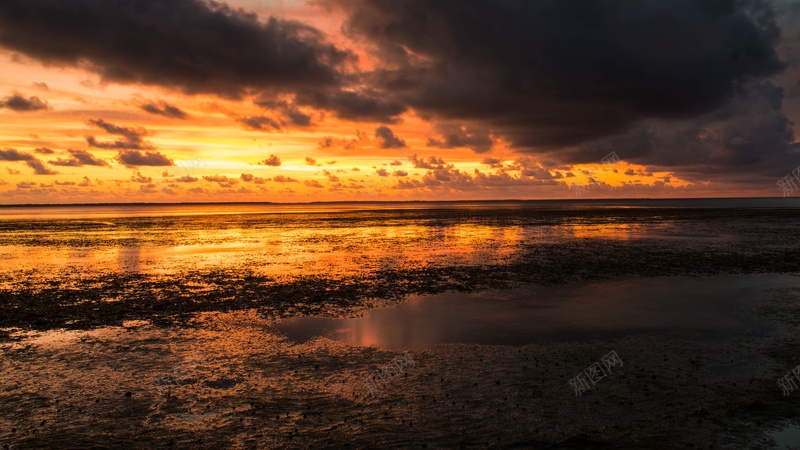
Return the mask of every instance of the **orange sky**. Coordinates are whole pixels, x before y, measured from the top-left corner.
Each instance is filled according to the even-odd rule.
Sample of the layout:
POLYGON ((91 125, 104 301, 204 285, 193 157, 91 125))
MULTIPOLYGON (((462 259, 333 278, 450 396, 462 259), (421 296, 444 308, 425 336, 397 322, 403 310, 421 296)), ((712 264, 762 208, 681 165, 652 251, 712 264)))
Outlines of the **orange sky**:
MULTIPOLYGON (((281 202, 376 200, 519 199, 637 197, 780 196, 775 185, 744 188, 722 182, 688 181, 669 171, 653 172, 645 166, 627 163, 623 152, 615 164, 602 164, 600 154, 596 162, 582 165, 554 164, 541 156, 517 154, 501 136, 492 135, 492 150, 480 154, 468 148, 442 148, 430 145, 429 140, 441 138, 435 124, 410 109, 395 123, 386 124, 398 140, 394 148, 383 148, 375 130, 384 124, 340 119, 329 112, 303 107, 299 110, 311 117, 311 126, 287 126, 257 130, 247 127, 241 119, 258 116, 279 118, 278 112, 253 105, 254 98, 228 100, 212 95, 189 95, 162 87, 104 82, 94 71, 71 67, 46 66, 12 51, 0 50, 0 96, 36 97, 47 103, 47 109, 34 111, 0 110, 0 149, 13 149, 33 156, 54 173, 37 175, 27 161, 0 161, 0 204, 39 203, 260 201, 281 202), (121 138, 95 125, 92 120, 141 131, 147 151, 157 152, 171 160, 173 165, 126 165, 118 159, 118 150, 89 145, 88 136, 106 144, 121 138), (86 150, 107 165, 56 165, 49 161, 70 160, 69 150, 86 150), (189 116, 183 120, 145 112, 140 106, 150 103, 162 105, 175 105, 189 116), (272 165, 258 164, 274 156, 272 165), (36 150, 43 148, 52 149, 50 155, 36 150)), ((326 32, 328 41, 353 49, 363 70, 377 65, 359 45, 338 32, 342 17, 299 2, 239 1, 239 5, 266 18, 271 14, 300 20, 326 32)))

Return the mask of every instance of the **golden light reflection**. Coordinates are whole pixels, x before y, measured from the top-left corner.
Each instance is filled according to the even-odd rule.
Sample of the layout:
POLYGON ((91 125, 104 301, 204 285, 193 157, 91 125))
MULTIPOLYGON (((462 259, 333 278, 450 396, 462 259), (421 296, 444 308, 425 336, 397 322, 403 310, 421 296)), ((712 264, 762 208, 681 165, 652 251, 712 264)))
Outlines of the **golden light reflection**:
POLYGON ((594 223, 585 225, 579 224, 571 224, 564 227, 564 230, 570 233, 573 237, 581 239, 603 239, 626 240, 636 238, 640 230, 637 226, 630 224, 622 224, 618 223, 610 224, 598 224, 594 223))

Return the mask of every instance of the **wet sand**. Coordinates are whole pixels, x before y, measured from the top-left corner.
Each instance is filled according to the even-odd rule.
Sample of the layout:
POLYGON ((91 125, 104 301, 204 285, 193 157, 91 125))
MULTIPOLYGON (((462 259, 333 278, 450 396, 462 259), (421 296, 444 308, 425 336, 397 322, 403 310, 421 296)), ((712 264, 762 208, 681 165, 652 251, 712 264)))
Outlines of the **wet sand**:
POLYGON ((800 258, 799 211, 792 209, 635 209, 504 211, 467 210, 316 214, 302 218, 219 215, 209 228, 208 218, 106 218, 94 233, 84 224, 0 222, 0 253, 4 258, 0 308, 0 381, 0 443, 11 448, 98 447, 259 448, 772 448, 796 435, 800 389, 785 396, 776 381, 800 364, 797 348, 800 258), (578 396, 569 381, 613 351, 625 362, 578 396), (395 364, 405 353, 408 364, 395 364))

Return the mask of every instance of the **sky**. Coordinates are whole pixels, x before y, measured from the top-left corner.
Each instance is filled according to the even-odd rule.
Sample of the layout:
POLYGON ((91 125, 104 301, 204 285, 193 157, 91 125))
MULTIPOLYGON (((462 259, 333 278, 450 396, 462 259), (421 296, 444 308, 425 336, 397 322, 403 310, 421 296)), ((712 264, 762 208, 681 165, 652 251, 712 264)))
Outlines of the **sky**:
POLYGON ((265 202, 779 196, 800 194, 800 144, 794 130, 800 118, 800 0, 536 0, 309 0, 232 0, 226 3, 194 0, 2 0, 0 12, 0 204, 142 202, 265 202), (788 192, 777 183, 795 172, 797 189, 788 192))

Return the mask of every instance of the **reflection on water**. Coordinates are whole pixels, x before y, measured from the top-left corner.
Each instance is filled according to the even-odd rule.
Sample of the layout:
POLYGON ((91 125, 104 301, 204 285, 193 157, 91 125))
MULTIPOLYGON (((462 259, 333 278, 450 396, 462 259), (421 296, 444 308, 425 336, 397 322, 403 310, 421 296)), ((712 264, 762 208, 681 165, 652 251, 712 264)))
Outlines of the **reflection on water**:
POLYGON ((568 200, 496 201, 385 202, 344 202, 281 204, 277 203, 224 203, 166 204, 58 205, 24 206, 0 205, 0 220, 53 219, 70 219, 95 218, 185 216, 199 215, 284 214, 324 213, 385 210, 431 210, 450 209, 473 210, 499 209, 512 210, 574 210, 604 208, 621 209, 650 208, 697 208, 800 207, 800 198, 793 197, 771 198, 722 198, 700 199, 572 199, 568 200))
POLYGON ((800 427, 794 425, 790 425, 780 430, 771 432, 769 433, 770 437, 776 441, 777 445, 776 449, 796 449, 800 448, 800 427))
POLYGON ((639 333, 652 333, 661 335, 701 337, 725 336, 746 331, 757 331, 757 326, 736 314, 734 308, 737 304, 761 298, 765 289, 800 287, 800 278, 788 275, 771 276, 722 277, 714 278, 664 278, 615 281, 574 286, 530 287, 515 291, 468 294, 451 293, 415 298, 397 306, 374 309, 357 318, 335 319, 312 317, 293 318, 279 322, 274 327, 293 341, 302 342, 322 336, 344 341, 352 345, 393 349, 398 348, 429 347, 446 343, 523 345, 548 340, 570 340, 596 336, 605 337, 639 333))
MULTIPOLYGON (((734 242, 744 223, 720 220, 707 223, 706 216, 717 214, 713 210, 679 209, 669 202, 532 202, 427 204, 223 205, 134 206, 53 208, 0 208, 0 247, 2 288, 10 288, 9 279, 44 282, 68 275, 78 277, 120 274, 181 276, 190 271, 245 271, 278 279, 303 275, 337 277, 351 276, 388 269, 452 266, 478 266, 514 263, 535 246, 588 240, 609 241, 653 239, 678 239, 712 242, 734 242)), ((782 225, 759 222, 761 227, 778 227, 782 225)), ((769 207, 771 200, 760 200, 769 207)))
MULTIPOLYGON (((118 269, 119 273, 140 273, 141 269, 141 258, 142 248, 138 246, 128 246, 124 247, 120 247, 118 253, 118 269)), ((91 257, 86 259, 92 259, 91 257)))

